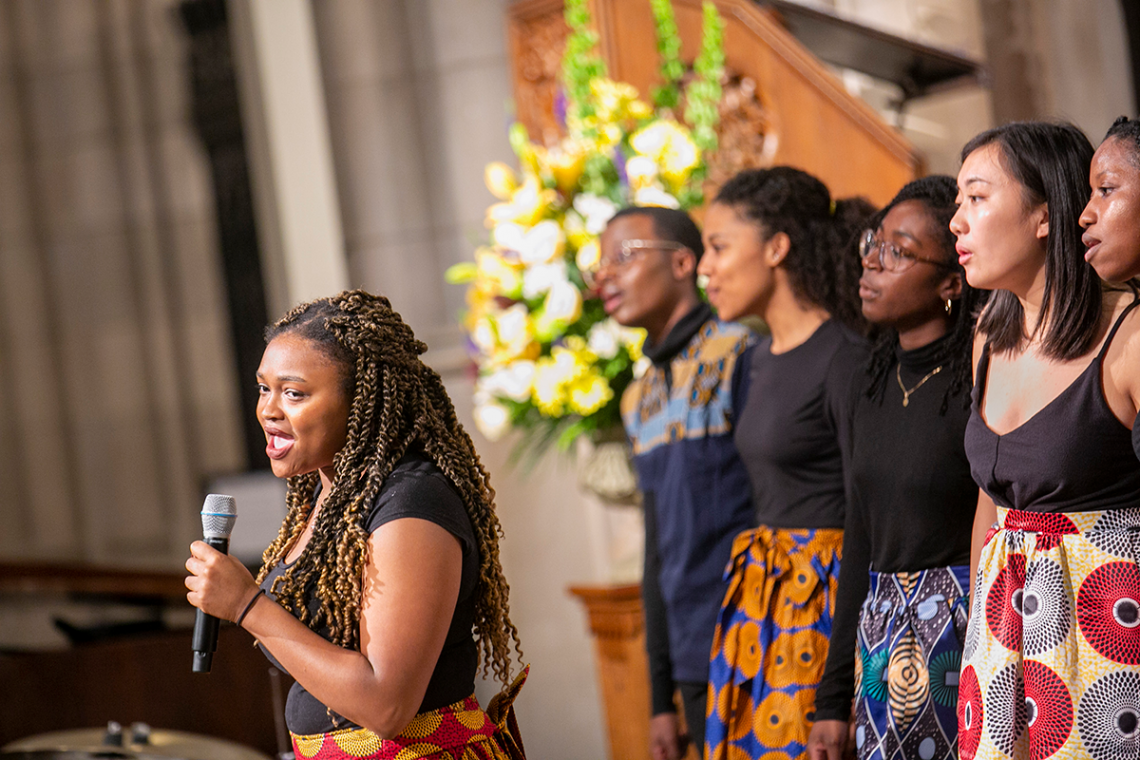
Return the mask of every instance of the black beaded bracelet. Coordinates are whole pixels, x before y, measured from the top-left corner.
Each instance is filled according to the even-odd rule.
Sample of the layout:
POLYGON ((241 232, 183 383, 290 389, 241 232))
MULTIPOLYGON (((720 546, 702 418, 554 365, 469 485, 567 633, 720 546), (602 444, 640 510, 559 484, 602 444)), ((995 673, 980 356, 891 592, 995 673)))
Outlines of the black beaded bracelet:
POLYGON ((256 594, 249 602, 236 620, 235 623, 240 626, 259 598, 265 594, 265 590, 259 588, 256 594))

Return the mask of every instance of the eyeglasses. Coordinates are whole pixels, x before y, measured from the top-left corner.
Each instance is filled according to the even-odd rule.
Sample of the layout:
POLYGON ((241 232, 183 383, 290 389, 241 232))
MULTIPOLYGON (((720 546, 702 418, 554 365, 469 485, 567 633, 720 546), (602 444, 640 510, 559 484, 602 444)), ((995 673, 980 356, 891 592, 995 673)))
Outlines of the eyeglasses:
POLYGON ((628 264, 632 259, 643 251, 650 250, 663 250, 670 251, 687 249, 684 245, 673 241, 633 239, 625 239, 620 242, 616 251, 609 255, 603 254, 596 265, 598 270, 607 267, 621 268, 628 264))
POLYGON ((861 262, 871 256, 881 270, 893 272, 902 272, 908 270, 917 262, 924 262, 942 268, 952 270, 956 267, 949 262, 923 257, 915 254, 887 241, 877 238, 874 230, 868 229, 861 236, 858 250, 861 262))

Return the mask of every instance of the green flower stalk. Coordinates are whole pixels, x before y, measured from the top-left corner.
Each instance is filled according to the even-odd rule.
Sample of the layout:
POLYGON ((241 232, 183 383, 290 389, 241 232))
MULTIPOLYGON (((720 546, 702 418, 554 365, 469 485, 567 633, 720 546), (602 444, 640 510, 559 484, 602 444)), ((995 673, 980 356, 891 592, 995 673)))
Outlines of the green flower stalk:
POLYGON ((674 109, 679 105, 681 97, 680 82, 685 72, 685 67, 681 59, 681 41, 671 0, 650 0, 655 23, 657 48, 661 63, 659 71, 662 82, 661 86, 655 88, 652 95, 654 104, 657 108, 674 109))
POLYGON ((704 153, 713 153, 717 147, 717 138, 715 129, 719 119, 717 107, 722 95, 721 83, 724 73, 725 58, 723 45, 724 23, 712 0, 706 0, 703 5, 703 26, 701 50, 694 64, 696 77, 686 90, 687 102, 684 119, 692 126, 694 140, 704 153))

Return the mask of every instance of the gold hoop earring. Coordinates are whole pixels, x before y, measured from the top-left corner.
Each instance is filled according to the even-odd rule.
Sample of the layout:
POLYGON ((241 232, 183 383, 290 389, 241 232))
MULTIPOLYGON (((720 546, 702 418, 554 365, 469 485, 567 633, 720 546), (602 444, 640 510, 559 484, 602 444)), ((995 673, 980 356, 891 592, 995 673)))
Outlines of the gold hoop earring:
POLYGON ((947 315, 952 315, 952 308, 953 304, 951 299, 947 299, 945 303, 945 310, 947 315))

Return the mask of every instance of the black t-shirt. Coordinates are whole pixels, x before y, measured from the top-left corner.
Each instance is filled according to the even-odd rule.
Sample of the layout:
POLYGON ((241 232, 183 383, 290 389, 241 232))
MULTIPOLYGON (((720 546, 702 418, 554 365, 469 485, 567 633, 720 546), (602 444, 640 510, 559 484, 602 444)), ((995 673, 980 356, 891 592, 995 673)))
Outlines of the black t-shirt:
POLYGON ((863 372, 854 386, 849 498, 836 609, 826 669, 816 697, 816 719, 848 720, 854 693, 854 666, 859 615, 869 587, 869 570, 887 574, 969 564, 971 531, 979 490, 971 475, 963 441, 969 414, 967 388, 949 400, 945 414, 940 413, 946 392, 954 380, 946 353, 946 337, 929 345, 909 352, 896 351, 898 364, 890 368, 882 399, 866 397, 867 377, 863 372), (899 380, 912 392, 905 408, 899 380), (915 390, 915 386, 938 366, 944 367, 915 390))
POLYGON ((787 352, 772 355, 770 339, 766 339, 753 350, 748 397, 734 433, 737 450, 749 473, 759 525, 798 529, 843 528, 845 511, 844 462, 848 437, 850 387, 853 377, 862 371, 868 354, 865 342, 833 319, 822 324, 805 342, 787 352))
MULTIPOLYGON (((472 632, 475 602, 475 592, 479 577, 480 558, 475 533, 460 494, 451 482, 426 455, 417 452, 404 455, 383 483, 375 504, 364 525, 370 534, 384 524, 403 518, 419 518, 438 524, 457 537, 462 547, 462 574, 457 604, 443 648, 430 680, 419 712, 433 710, 466 698, 473 693, 475 675, 478 665, 478 653, 472 632)), ((298 682, 291 687, 286 706, 286 722, 291 732, 301 735, 323 733, 336 729, 357 726, 333 711, 331 720, 326 706, 314 697, 298 682)), ((261 585, 272 599, 272 583, 289 567, 281 563, 272 570, 261 585)), ((310 592, 309 610, 319 610, 319 600, 310 592)), ((268 651, 263 650, 276 667, 281 667, 268 651)))

